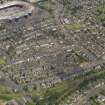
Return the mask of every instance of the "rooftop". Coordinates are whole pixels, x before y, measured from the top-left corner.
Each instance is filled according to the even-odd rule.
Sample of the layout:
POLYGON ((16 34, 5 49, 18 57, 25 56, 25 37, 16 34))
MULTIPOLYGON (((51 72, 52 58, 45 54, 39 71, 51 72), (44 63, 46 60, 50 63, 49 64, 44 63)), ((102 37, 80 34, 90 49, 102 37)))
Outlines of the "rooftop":
POLYGON ((0 20, 11 20, 15 18, 19 18, 27 15, 32 14, 32 13, 34 10, 34 6, 33 6, 30 4, 25 2, 19 1, 11 1, 13 2, 9 2, 5 4, 1 5, 0 6, 0 20))

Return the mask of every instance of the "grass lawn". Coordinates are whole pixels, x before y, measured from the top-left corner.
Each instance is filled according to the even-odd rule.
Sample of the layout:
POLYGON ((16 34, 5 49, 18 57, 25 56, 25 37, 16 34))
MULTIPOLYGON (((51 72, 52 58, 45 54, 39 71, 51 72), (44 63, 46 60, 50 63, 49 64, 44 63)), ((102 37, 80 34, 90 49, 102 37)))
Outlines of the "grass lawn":
POLYGON ((52 10, 52 8, 51 8, 53 4, 50 2, 46 0, 42 2, 39 3, 41 4, 38 4, 39 7, 47 11, 51 12, 52 10))
POLYGON ((102 22, 104 22, 105 20, 105 4, 101 4, 103 5, 99 5, 96 9, 96 19, 102 22))
MULTIPOLYGON (((39 100, 37 105, 47 105, 45 104, 52 105, 58 105, 58 102, 59 104, 62 100, 63 99, 67 96, 71 94, 75 89, 76 88, 72 88, 74 85, 75 84, 71 82, 73 81, 64 81, 61 83, 59 83, 55 85, 55 86, 48 89, 43 90, 45 91, 42 90, 40 91, 43 91, 44 95, 43 93, 41 97, 40 99, 41 100, 39 100)), ((34 91, 33 93, 35 93, 34 91)))
POLYGON ((5 64, 6 63, 4 59, 1 57, 0 58, 0 65, 5 64))
POLYGON ((14 99, 16 99, 20 97, 20 95, 14 94, 0 94, 0 100, 7 101, 14 99))
MULTIPOLYGON (((61 82, 63 83, 59 83, 55 85, 55 86, 48 89, 40 88, 42 89, 34 90, 30 93, 28 94, 30 95, 35 98, 35 97, 39 97, 39 100, 38 105, 45 105, 47 102, 51 104, 52 105, 54 104, 52 103, 55 103, 58 98, 65 93, 65 92, 68 88, 68 86, 66 82, 61 82)), ((26 104, 28 105, 33 105, 33 102, 29 103, 26 104)))
POLYGON ((68 30, 78 30, 82 28, 83 26, 83 24, 82 23, 78 23, 76 24, 64 24, 64 28, 68 30))
POLYGON ((19 93, 13 93, 10 89, 0 85, 0 100, 5 101, 3 102, 8 101, 13 99, 17 99, 22 95, 19 93))
POLYGON ((91 105, 101 105, 97 100, 95 97, 91 97, 89 101, 91 102, 91 105))
POLYGON ((25 105, 35 105, 35 103, 33 102, 29 102, 25 105))

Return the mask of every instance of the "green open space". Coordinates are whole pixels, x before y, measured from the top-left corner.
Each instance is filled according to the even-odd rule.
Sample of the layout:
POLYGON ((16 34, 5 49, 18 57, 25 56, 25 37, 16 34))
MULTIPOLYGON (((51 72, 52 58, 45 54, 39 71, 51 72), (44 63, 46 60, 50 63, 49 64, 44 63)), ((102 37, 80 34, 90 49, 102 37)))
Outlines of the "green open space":
POLYGON ((76 23, 74 24, 64 24, 64 28, 68 30, 78 30, 82 28, 83 26, 83 24, 81 23, 76 23))
POLYGON ((39 100, 38 105, 46 105, 44 104, 48 103, 52 105, 56 102, 56 101, 64 92, 67 88, 68 87, 66 83, 63 82, 61 83, 56 84, 56 86, 48 89, 40 89, 40 91, 36 91, 38 92, 34 91, 31 93, 32 97, 39 96, 40 96, 40 102, 39 100))
POLYGON ((89 100, 91 105, 102 105, 97 101, 97 97, 95 95, 94 97, 90 97, 90 99, 89 100))
MULTIPOLYGON (((38 100, 36 105, 47 105, 45 104, 52 105, 60 105, 58 104, 65 100, 67 99, 65 98, 69 96, 77 90, 82 91, 83 91, 87 90, 90 83, 93 84, 95 82, 96 84, 98 80, 102 80, 105 79, 105 71, 104 69, 102 70, 97 70, 93 71, 95 70, 89 72, 85 74, 84 75, 84 76, 77 77, 74 79, 72 80, 74 81, 70 80, 64 81, 61 83, 56 84, 55 86, 48 89, 44 89, 42 88, 38 90, 33 90, 33 91, 29 93, 32 97, 39 97, 39 100, 38 100)), ((28 105, 32 105, 36 102, 33 101, 33 102, 26 104, 28 105)))
POLYGON ((7 63, 6 62, 1 56, 0 59, 0 65, 7 63))
POLYGON ((52 5, 53 5, 51 1, 50 2, 47 0, 42 0, 44 1, 40 1, 37 5, 41 8, 49 12, 53 11, 52 10, 52 5))
MULTIPOLYGON (((90 88, 89 86, 91 86, 88 84, 93 84, 98 82, 100 79, 100 81, 104 79, 105 79, 105 70, 103 69, 99 69, 101 70, 95 70, 95 71, 93 70, 85 74, 84 75, 84 76, 75 77, 73 80, 69 80, 61 82, 62 83, 57 83, 56 85, 52 87, 47 89, 41 88, 39 88, 30 92, 27 92, 27 94, 32 96, 33 101, 27 103, 26 105, 47 105, 45 104, 52 105, 59 105, 59 103, 64 102, 62 101, 66 100, 66 98, 76 91, 78 90, 81 91, 81 92, 86 90, 90 88)), ((92 102, 93 104, 91 105, 98 105, 97 103, 93 102, 92 102)))
MULTIPOLYGON (((67 80, 69 81, 64 81, 60 83, 58 83, 54 86, 50 88, 46 89, 40 88, 42 89, 36 90, 34 90, 28 94, 30 95, 35 98, 35 97, 39 97, 39 100, 38 100, 36 105, 47 105, 45 104, 52 105, 59 105, 59 103, 63 100, 69 95, 73 93, 76 89, 78 85, 79 82, 76 81, 76 83, 71 81, 72 80, 67 80)), ((36 102, 27 103, 27 105, 33 105, 33 103, 37 102, 35 101, 36 102)))
POLYGON ((100 4, 102 5, 97 6, 96 11, 96 18, 98 21, 103 23, 104 21, 105 23, 105 4, 100 4))
POLYGON ((11 89, 0 85, 0 100, 5 101, 3 102, 15 99, 18 99, 21 95, 21 93, 14 93, 11 89))

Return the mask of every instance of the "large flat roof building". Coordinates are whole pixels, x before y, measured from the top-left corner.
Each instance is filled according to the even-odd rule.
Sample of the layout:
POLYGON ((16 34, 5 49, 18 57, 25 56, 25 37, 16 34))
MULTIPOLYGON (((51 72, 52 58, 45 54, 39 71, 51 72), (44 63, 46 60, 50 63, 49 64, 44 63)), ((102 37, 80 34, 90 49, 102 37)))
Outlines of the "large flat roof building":
POLYGON ((35 15, 35 6, 34 6, 31 4, 26 2, 20 1, 12 1, 10 2, 5 3, 1 5, 0 6, 0 40, 7 38, 8 38, 15 35, 15 36, 19 34, 23 31, 24 31, 23 28, 24 27, 29 26, 25 24, 28 24, 30 22, 35 15), (20 31, 21 29, 21 32, 20 31))
POLYGON ((0 20, 10 20, 19 18, 33 14, 34 10, 35 10, 34 6, 33 6, 30 4, 26 2, 18 1, 14 1, 10 2, 0 5, 0 20))

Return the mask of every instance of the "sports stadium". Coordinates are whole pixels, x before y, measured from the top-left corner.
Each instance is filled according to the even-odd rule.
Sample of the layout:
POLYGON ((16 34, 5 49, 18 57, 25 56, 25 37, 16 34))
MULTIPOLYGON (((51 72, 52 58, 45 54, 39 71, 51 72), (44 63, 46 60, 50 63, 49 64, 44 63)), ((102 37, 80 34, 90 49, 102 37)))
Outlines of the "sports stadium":
POLYGON ((5 4, 0 5, 0 20, 11 20, 16 19, 16 20, 22 17, 25 17, 33 15, 35 9, 34 6, 28 3, 21 1, 11 1, 13 2, 9 2, 5 4))

